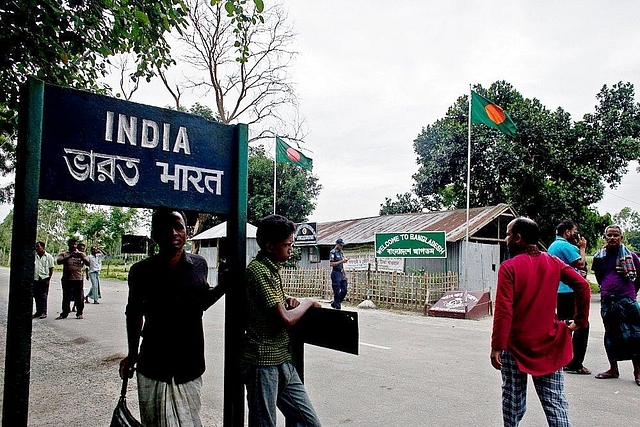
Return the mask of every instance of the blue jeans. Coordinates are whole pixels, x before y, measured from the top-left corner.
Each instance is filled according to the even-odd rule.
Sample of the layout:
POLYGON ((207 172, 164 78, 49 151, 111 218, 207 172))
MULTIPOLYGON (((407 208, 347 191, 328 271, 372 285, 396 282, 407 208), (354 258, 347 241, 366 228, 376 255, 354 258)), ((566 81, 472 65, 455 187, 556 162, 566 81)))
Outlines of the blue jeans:
POLYGON ((337 271, 333 270, 331 274, 332 287, 334 295, 334 300, 332 306, 337 309, 341 309, 341 304, 344 300, 347 293, 348 285, 346 278, 343 271, 337 271))
POLYGON ((320 427, 320 423, 308 396, 294 366, 288 362, 280 365, 268 366, 242 365, 241 369, 244 382, 246 386, 249 417, 249 427, 276 427, 276 407, 280 410, 290 424, 294 426, 320 427))
MULTIPOLYGON (((501 355, 503 366, 501 370, 502 378, 502 399, 503 421, 505 427, 517 427, 525 414, 526 408, 527 374, 521 371, 512 355, 507 351, 503 351, 501 355)), ((568 415, 568 404, 564 392, 563 374, 561 369, 550 374, 542 376, 532 376, 535 388, 546 416, 548 425, 552 427, 571 427, 568 415)))

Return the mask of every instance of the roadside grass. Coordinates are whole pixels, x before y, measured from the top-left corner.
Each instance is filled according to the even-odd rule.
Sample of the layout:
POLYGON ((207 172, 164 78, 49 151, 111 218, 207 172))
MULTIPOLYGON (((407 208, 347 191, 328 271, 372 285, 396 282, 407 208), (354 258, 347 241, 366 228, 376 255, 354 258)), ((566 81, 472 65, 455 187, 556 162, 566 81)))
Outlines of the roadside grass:
POLYGON ((105 278, 127 281, 128 277, 129 268, 131 267, 131 264, 127 265, 103 265, 103 268, 100 273, 100 277, 105 278))

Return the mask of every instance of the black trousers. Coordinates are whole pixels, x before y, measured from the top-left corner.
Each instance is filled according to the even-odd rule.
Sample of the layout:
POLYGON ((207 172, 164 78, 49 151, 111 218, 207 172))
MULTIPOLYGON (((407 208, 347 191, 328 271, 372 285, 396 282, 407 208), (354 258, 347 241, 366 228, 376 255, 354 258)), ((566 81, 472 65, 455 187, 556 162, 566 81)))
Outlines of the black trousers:
MULTIPOLYGON (((572 361, 566 366, 571 369, 582 369, 588 342, 589 330, 588 326, 585 328, 580 328, 572 333, 572 343, 574 356, 572 361)), ((574 292, 568 292, 566 293, 558 293, 557 306, 557 314, 559 320, 573 320, 575 309, 575 299, 574 292)))
POLYGON ((32 294, 35 304, 35 315, 47 315, 47 303, 50 280, 49 276, 46 278, 33 281, 32 294))
POLYGON ((84 305, 83 284, 83 280, 70 280, 64 279, 61 281, 63 294, 62 303, 62 308, 61 317, 67 317, 70 312, 70 305, 72 299, 75 301, 77 313, 75 314, 78 316, 83 314, 84 305))

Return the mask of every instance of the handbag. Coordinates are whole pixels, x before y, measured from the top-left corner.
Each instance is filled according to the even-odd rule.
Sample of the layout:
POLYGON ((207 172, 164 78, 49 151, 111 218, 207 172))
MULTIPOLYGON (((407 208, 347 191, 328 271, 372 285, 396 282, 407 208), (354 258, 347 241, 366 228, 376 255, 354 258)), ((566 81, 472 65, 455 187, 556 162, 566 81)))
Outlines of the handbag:
POLYGON ((126 404, 126 395, 128 380, 129 379, 125 376, 123 383, 119 400, 117 405, 113 413, 111 422, 110 427, 143 427, 142 423, 135 419, 129 410, 126 404))

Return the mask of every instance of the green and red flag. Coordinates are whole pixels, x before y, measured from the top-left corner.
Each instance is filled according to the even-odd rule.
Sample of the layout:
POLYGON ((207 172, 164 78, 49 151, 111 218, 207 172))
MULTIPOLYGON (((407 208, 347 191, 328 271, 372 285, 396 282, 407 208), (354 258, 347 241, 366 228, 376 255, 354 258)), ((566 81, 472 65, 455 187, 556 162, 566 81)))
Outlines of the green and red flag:
POLYGON ((516 126, 509 115, 499 106, 475 92, 471 90, 471 123, 481 123, 499 130, 508 136, 515 137, 516 133, 516 126))
POLYGON ((286 162, 294 164, 299 166, 307 170, 312 171, 312 159, 305 156, 298 150, 291 147, 283 141, 278 137, 276 135, 276 162, 286 162))

